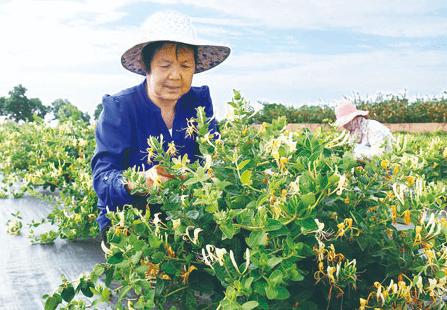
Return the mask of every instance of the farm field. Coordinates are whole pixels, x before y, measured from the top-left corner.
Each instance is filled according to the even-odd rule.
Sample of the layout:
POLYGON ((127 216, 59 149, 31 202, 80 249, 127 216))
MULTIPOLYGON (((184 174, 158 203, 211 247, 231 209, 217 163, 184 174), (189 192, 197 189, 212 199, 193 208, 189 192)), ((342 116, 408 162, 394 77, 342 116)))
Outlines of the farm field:
MULTIPOLYGON (((161 205, 162 214, 153 214, 150 207, 145 212, 129 207, 112 215, 112 227, 109 232, 110 251, 104 255, 100 253, 96 215, 96 196, 93 190, 90 163, 95 148, 94 127, 68 120, 53 128, 39 121, 22 124, 8 123, 0 125, 0 171, 2 175, 2 214, 6 225, 1 235, 6 244, 9 257, 31 257, 26 268, 35 281, 42 280, 34 292, 49 294, 40 300, 47 308, 122 307, 132 309, 144 309, 167 305, 181 309, 316 309, 423 308, 445 307, 447 260, 446 182, 447 178, 447 134, 441 132, 425 134, 396 133, 393 152, 361 164, 352 158, 347 136, 333 129, 287 132, 285 118, 255 127, 251 125, 250 108, 237 91, 231 103, 235 115, 220 123, 220 136, 209 135, 204 110, 198 110, 196 122, 191 122, 190 132, 197 140, 204 160, 192 164, 187 157, 177 157, 177 150, 154 137, 148 140, 148 161, 157 162, 177 178, 155 187, 150 193, 145 192, 144 182, 132 168, 124 172, 124 178, 137 185, 134 193, 148 194, 148 205, 161 205), (66 275, 62 282, 56 273, 66 275), (31 264, 35 259, 46 264, 31 264)), ((1 272, 11 279, 18 271, 10 258, 1 272)), ((41 296, 33 296, 28 299, 36 302, 41 296)), ((1 296, 6 301, 13 296, 1 296)))

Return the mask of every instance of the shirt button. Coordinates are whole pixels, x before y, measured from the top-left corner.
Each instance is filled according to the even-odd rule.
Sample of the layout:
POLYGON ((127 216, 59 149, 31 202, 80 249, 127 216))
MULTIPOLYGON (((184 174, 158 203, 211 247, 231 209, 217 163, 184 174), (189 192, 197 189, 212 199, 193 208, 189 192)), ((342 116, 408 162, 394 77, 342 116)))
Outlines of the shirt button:
POLYGON ((107 181, 108 180, 108 176, 105 176, 104 179, 104 181, 107 181))

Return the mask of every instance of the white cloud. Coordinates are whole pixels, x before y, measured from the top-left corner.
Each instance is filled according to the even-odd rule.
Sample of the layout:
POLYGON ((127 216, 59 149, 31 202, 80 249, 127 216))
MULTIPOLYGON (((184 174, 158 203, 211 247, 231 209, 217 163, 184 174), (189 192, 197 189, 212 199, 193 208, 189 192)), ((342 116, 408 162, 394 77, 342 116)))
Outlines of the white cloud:
MULTIPOLYGON (((274 2, 266 0, 246 0, 242 1, 230 0, 225 1, 217 0, 198 1, 194 0, 172 0, 168 3, 175 3, 186 4, 213 9, 233 17, 244 18, 246 23, 254 26, 261 27, 312 29, 330 29, 335 27, 361 33, 396 37, 401 36, 415 37, 438 36, 445 36, 447 32, 447 21, 445 14, 447 3, 442 0, 427 1, 415 0, 379 0, 369 1, 347 0, 279 0, 274 2)), ((152 2, 166 3, 161 0, 148 0, 152 2)))

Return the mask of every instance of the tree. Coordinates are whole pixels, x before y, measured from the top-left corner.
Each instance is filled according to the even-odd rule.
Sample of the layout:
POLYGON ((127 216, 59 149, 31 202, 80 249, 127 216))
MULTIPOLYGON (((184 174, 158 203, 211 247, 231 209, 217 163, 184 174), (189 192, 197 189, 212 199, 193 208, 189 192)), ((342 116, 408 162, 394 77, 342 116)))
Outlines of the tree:
POLYGON ((97 105, 95 110, 94 113, 94 118, 96 121, 99 117, 103 109, 103 107, 102 103, 101 103, 97 105))
POLYGON ((6 98, 4 97, 0 97, 0 116, 5 115, 4 112, 5 114, 4 108, 5 110, 5 106, 6 102, 5 104, 6 98))
POLYGON ((51 103, 51 111, 54 115, 54 119, 58 119, 60 121, 65 121, 69 119, 76 121, 81 121, 89 123, 90 117, 88 113, 84 113, 66 99, 57 99, 51 103))
POLYGON ((25 94, 27 89, 20 84, 14 87, 9 93, 9 97, 3 98, 3 100, 0 100, 0 106, 3 115, 7 116, 9 119, 13 119, 17 122, 21 120, 26 121, 33 121, 33 114, 35 114, 39 117, 44 118, 49 109, 50 108, 43 105, 40 99, 34 98, 29 99, 25 94))

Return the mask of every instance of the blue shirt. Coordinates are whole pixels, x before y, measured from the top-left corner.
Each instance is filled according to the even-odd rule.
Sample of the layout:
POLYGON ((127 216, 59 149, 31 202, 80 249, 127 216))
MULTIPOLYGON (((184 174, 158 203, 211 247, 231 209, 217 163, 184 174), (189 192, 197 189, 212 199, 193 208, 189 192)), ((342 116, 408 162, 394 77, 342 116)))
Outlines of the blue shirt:
MULTIPOLYGON (((134 204, 143 198, 130 195, 124 186, 122 179, 122 172, 130 167, 137 166, 146 170, 154 165, 147 162, 146 152, 148 137, 163 135, 165 151, 168 143, 174 141, 179 155, 187 154, 191 161, 197 160, 199 153, 198 146, 194 139, 186 137, 185 132, 187 125, 187 118, 196 117, 196 107, 203 106, 208 117, 213 117, 213 109, 208 86, 193 87, 179 99, 176 105, 172 131, 172 137, 162 117, 161 110, 149 98, 146 91, 146 78, 141 84, 122 91, 113 96, 105 95, 102 102, 103 110, 98 119, 95 132, 96 140, 96 150, 91 162, 93 177, 93 186, 98 198, 99 215, 97 221, 101 230, 109 224, 110 220, 105 216, 107 207, 112 211, 126 204, 134 204)), ((217 124, 214 119, 210 124, 210 131, 217 131, 217 124)))

